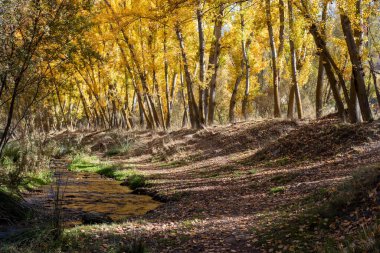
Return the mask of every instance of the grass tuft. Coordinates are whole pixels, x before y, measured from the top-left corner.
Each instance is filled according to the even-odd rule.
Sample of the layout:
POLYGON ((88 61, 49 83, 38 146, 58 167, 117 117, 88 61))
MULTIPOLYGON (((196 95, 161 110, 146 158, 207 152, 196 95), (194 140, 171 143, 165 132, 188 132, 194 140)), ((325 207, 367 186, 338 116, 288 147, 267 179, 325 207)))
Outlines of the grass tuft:
POLYGON ((270 193, 272 194, 283 193, 285 191, 285 187, 283 186, 276 186, 278 187, 274 187, 270 189, 270 193))
POLYGON ((121 143, 114 146, 105 153, 105 156, 110 156, 108 157, 114 156, 127 154, 131 147, 132 146, 130 141, 126 141, 128 142, 121 143))

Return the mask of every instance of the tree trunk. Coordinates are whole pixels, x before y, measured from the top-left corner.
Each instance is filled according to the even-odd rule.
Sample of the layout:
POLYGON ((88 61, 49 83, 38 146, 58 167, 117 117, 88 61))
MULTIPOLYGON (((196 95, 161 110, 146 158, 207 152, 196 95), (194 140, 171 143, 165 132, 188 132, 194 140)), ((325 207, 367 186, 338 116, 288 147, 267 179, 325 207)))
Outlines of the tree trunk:
POLYGON ((250 68, 249 55, 248 53, 250 45, 252 41, 251 37, 253 34, 252 32, 246 42, 245 35, 245 20, 243 14, 241 14, 241 24, 242 42, 241 42, 243 58, 242 69, 243 74, 245 71, 245 88, 244 95, 242 103, 242 112, 245 120, 247 120, 249 116, 248 113, 248 109, 250 90, 250 68))
POLYGON ((166 129, 165 124, 163 108, 162 101, 161 92, 159 87, 158 82, 156 78, 156 74, 154 70, 153 72, 153 80, 155 88, 157 100, 159 112, 159 117, 160 125, 165 129, 166 129))
POLYGON ((205 77, 205 41, 203 23, 203 18, 202 5, 201 0, 198 1, 198 6, 197 11, 196 13, 197 17, 199 44, 199 67, 200 65, 199 79, 200 83, 199 88, 199 103, 198 101, 200 119, 202 124, 206 123, 205 122, 205 112, 204 114, 205 105, 204 100, 205 102, 205 91, 204 87, 205 77))
POLYGON ((332 65, 335 63, 330 60, 332 60, 331 55, 329 58, 329 53, 326 46, 326 43, 321 35, 318 31, 318 27, 314 24, 312 24, 310 28, 310 33, 312 34, 320 56, 323 56, 323 65, 326 72, 327 77, 329 81, 330 85, 336 104, 338 110, 338 114, 340 118, 344 121, 345 121, 345 112, 344 105, 341 98, 339 93, 338 82, 334 74, 334 71, 332 65))
POLYGON ((280 20, 279 35, 279 41, 278 56, 281 57, 284 49, 284 43, 285 25, 285 5, 284 0, 279 0, 279 16, 280 20))
POLYGON ((214 116, 216 101, 216 87, 217 77, 219 66, 219 58, 221 51, 221 41, 223 22, 224 6, 222 3, 219 7, 219 12, 216 18, 214 28, 214 37, 213 46, 214 50, 211 50, 210 55, 210 65, 213 66, 213 73, 211 79, 209 83, 209 97, 208 110, 209 108, 208 115, 208 124, 211 125, 214 123, 214 116))
POLYGON ((147 104, 152 123, 152 127, 154 128, 154 122, 158 128, 159 126, 160 128, 160 123, 158 114, 156 108, 155 108, 152 96, 150 93, 145 72, 143 71, 141 66, 136 55, 136 53, 133 44, 131 44, 123 29, 121 30, 125 43, 127 44, 130 54, 131 57, 138 74, 145 94, 144 94, 147 99, 147 104))
POLYGON ((183 104, 184 110, 182 122, 182 126, 183 128, 187 126, 188 118, 188 114, 189 108, 186 102, 186 98, 184 92, 185 88, 184 87, 184 83, 182 70, 181 68, 180 75, 181 93, 183 104))
POLYGON ((366 89, 364 77, 364 72, 361 59, 359 50, 356 44, 351 25, 351 22, 347 15, 341 14, 341 20, 342 28, 345 38, 353 69, 353 71, 355 82, 355 86, 360 107, 364 122, 365 121, 373 121, 373 116, 369 104, 366 89))
POLYGON ((176 32, 178 41, 179 41, 181 52, 185 74, 185 77, 187 86, 188 98, 188 102, 190 114, 190 119, 192 126, 192 128, 200 128, 201 126, 199 115, 198 107, 197 107, 193 91, 193 81, 189 69, 187 57, 185 50, 183 37, 182 34, 181 29, 178 23, 177 23, 175 27, 176 32))
POLYGON ((340 96, 338 86, 338 82, 336 79, 332 68, 330 62, 326 61, 324 61, 324 68, 330 84, 331 88, 336 104, 336 106, 338 110, 338 114, 343 121, 345 121, 345 112, 344 105, 340 96))
MULTIPOLYGON (((151 110, 148 111, 149 115, 148 114, 145 109, 144 105, 143 96, 140 89, 137 84, 136 81, 134 74, 126 56, 126 54, 124 50, 121 46, 119 42, 117 42, 118 45, 127 70, 132 79, 132 82, 139 106, 140 122, 140 126, 143 127, 144 125, 144 116, 147 122, 147 126, 150 130, 154 128, 153 116, 151 110)), ((133 107, 132 105, 132 109, 133 111, 133 107)))
POLYGON ((170 92, 170 93, 167 99, 169 99, 168 103, 167 114, 167 123, 166 121, 167 128, 170 128, 171 126, 171 116, 173 108, 173 102, 175 89, 177 81, 177 78, 178 74, 176 73, 174 73, 172 81, 172 86, 170 92))
POLYGON ((13 89, 12 96, 9 109, 7 113, 7 118, 6 122, 5 127, 1 136, 0 141, 0 156, 1 156, 5 146, 7 144, 9 131, 12 123, 14 112, 15 104, 18 92, 17 92, 19 85, 21 81, 21 77, 20 75, 19 80, 17 79, 15 80, 15 84, 13 89))
POLYGON ((234 123, 235 121, 235 113, 236 99, 239 86, 243 77, 243 73, 240 73, 236 79, 234 87, 230 101, 229 112, 229 119, 230 123, 234 123))
POLYGON ((287 116, 289 119, 293 119, 294 118, 295 104, 295 87, 293 84, 290 89, 289 95, 288 108, 287 116))
MULTIPOLYGON (((323 111, 323 96, 324 76, 324 69, 323 62, 324 60, 323 55, 320 55, 319 58, 318 70, 318 74, 316 90, 316 118, 318 119, 322 117, 323 111)), ((327 10, 328 4, 326 1, 323 6, 322 14, 322 18, 321 33, 324 38, 326 37, 326 30, 327 14, 327 10)))
POLYGON ((167 37, 166 24, 164 27, 164 69, 165 81, 165 85, 166 105, 166 112, 167 110, 166 122, 162 124, 165 124, 167 128, 170 128, 171 119, 170 100, 170 96, 169 77, 169 65, 167 57, 167 37))
POLYGON ((274 101, 274 117, 277 118, 281 117, 280 101, 279 90, 279 79, 277 65, 277 54, 275 44, 273 28, 271 18, 271 11, 270 0, 265 0, 266 21, 268 29, 270 46, 271 50, 272 68, 273 79, 274 101))
POLYGON ((248 120, 249 117, 248 112, 249 97, 250 89, 250 68, 249 64, 246 65, 245 74, 245 88, 244 95, 242 103, 242 112, 245 120, 248 120))
POLYGON ((345 101, 349 106, 350 102, 348 90, 345 84, 344 76, 338 66, 335 62, 328 49, 327 46, 324 36, 320 32, 320 30, 316 24, 317 23, 313 23, 313 20, 309 14, 308 5, 305 1, 306 0, 301 0, 301 3, 305 9, 304 15, 306 19, 308 19, 311 23, 310 29, 309 30, 313 37, 316 45, 319 51, 319 55, 323 55, 324 59, 324 61, 329 61, 330 65, 335 72, 338 77, 339 83, 343 90, 345 101))
POLYGON ((297 60, 294 42, 292 37, 294 33, 293 14, 293 8, 292 4, 293 4, 292 0, 288 0, 289 23, 290 31, 289 42, 290 46, 291 60, 291 65, 292 79, 296 101, 297 107, 298 118, 301 119, 303 118, 303 112, 301 99, 298 82, 297 67, 297 60))
POLYGON ((352 71, 352 74, 350 82, 350 103, 348 107, 349 111, 350 122, 352 123, 356 123, 361 121, 361 115, 359 103, 357 95, 357 90, 356 85, 357 87, 356 80, 354 75, 354 71, 352 71))
POLYGON ((316 91, 316 118, 318 119, 322 117, 323 113, 323 86, 324 78, 324 69, 323 62, 324 60, 322 55, 320 55, 319 58, 318 75, 316 91))
MULTIPOLYGON (((353 123, 361 122, 362 118, 362 116, 360 110, 359 101, 357 95, 357 85, 358 85, 356 80, 355 77, 354 69, 352 69, 352 73, 350 85, 350 104, 349 108, 350 112, 350 121, 353 123)), ((362 25, 362 19, 361 0, 356 1, 356 10, 357 18, 359 19, 360 27, 359 29, 355 29, 354 31, 354 35, 356 39, 356 45, 361 56, 362 52, 363 33, 361 29, 362 25)))
POLYGON ((370 69, 372 77, 375 90, 376 96, 378 103, 379 109, 380 107, 380 93, 377 83, 377 78, 374 65, 372 58, 371 57, 369 61, 370 69))

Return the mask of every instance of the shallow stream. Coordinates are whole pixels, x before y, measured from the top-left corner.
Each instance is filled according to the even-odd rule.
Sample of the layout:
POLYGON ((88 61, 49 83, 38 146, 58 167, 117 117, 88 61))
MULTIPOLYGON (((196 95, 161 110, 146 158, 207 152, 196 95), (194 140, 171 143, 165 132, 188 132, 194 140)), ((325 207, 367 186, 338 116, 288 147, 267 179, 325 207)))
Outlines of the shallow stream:
POLYGON ((156 209, 161 203, 154 200, 149 196, 143 195, 137 195, 131 194, 132 190, 125 186, 121 186, 120 182, 92 173, 80 173, 68 171, 66 162, 57 160, 53 163, 56 168, 54 177, 56 181, 48 186, 43 187, 39 193, 28 194, 25 199, 34 206, 42 206, 47 208, 47 210, 53 210, 57 202, 55 201, 56 193, 59 192, 61 209, 64 222, 67 226, 80 223, 83 216, 89 213, 97 214, 110 217, 114 221, 120 221, 129 217, 134 216, 143 215, 149 211, 156 209))

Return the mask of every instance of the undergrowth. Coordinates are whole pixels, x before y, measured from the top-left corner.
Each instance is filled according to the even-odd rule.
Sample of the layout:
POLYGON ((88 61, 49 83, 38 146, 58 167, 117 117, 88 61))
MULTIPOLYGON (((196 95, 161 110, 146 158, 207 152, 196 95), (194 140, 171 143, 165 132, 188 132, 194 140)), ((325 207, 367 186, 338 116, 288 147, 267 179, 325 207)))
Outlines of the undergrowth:
POLYGON ((106 151, 105 156, 112 156, 123 155, 127 154, 130 149, 131 149, 132 143, 132 142, 127 140, 126 142, 119 143, 110 148, 110 149, 106 151))
POLYGON ((121 252, 130 253, 148 253, 147 247, 142 239, 122 239, 116 235, 107 235, 107 245, 101 240, 94 240, 93 230, 97 228, 97 226, 83 226, 76 228, 66 229, 61 237, 57 239, 54 239, 53 229, 48 226, 43 226, 45 227, 32 228, 24 230, 15 234, 8 239, 0 243, 0 252, 5 253, 25 253, 44 252, 55 253, 88 252, 100 252, 117 253, 121 252))
POLYGON ((44 140, 42 136, 36 136, 32 135, 21 138, 16 141, 9 142, 5 147, 0 158, 0 223, 11 224, 30 219, 37 213, 26 205, 25 201, 20 197, 23 192, 29 191, 33 191, 44 185, 51 183, 52 179, 52 174, 50 170, 50 158, 56 151, 56 143, 44 140))

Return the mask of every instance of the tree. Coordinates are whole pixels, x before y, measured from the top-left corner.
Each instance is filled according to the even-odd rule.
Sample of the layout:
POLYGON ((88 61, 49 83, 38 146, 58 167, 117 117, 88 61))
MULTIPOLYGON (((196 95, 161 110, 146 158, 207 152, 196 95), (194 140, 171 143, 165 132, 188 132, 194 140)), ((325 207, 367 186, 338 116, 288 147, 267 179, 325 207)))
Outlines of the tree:
POLYGON ((271 5, 270 0, 265 0, 266 21, 267 23, 269 37, 269 41, 271 50, 272 70, 273 79, 274 109, 274 117, 278 118, 281 117, 280 101, 279 88, 279 77, 277 65, 277 52, 275 44, 274 34, 273 29, 271 13, 271 5))
MULTIPOLYGON (((294 20, 293 11, 293 2, 294 1, 290 0, 288 1, 289 23, 290 32, 289 41, 290 46, 291 62, 291 67, 292 83, 291 93, 295 93, 290 95, 291 98, 295 96, 296 100, 298 117, 300 119, 304 118, 303 117, 303 112, 300 92, 299 89, 298 79, 297 66, 297 60, 295 48, 295 44, 293 39, 294 33, 294 23, 293 18, 294 20)), ((293 110, 294 102, 290 101, 289 106, 290 108, 288 112, 288 116, 289 118, 293 118, 293 110)))

